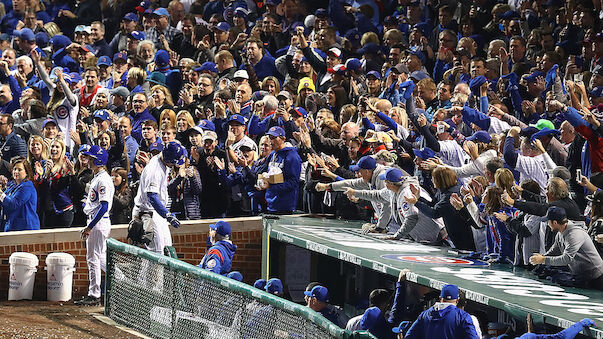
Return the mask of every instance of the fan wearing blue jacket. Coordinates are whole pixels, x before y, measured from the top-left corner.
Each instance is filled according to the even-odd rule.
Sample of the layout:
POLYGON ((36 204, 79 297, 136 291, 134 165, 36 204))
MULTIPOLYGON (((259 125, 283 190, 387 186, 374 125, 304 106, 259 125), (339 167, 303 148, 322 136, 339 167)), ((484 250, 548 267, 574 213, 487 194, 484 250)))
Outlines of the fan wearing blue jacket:
POLYGON ((209 239, 212 245, 208 250, 200 262, 199 267, 213 272, 218 274, 225 275, 230 272, 232 266, 232 262, 237 246, 230 241, 231 227, 229 223, 225 221, 219 221, 214 224, 210 224, 209 239))
POLYGON ((31 180, 33 173, 28 161, 23 157, 15 157, 11 162, 11 167, 13 179, 8 184, 5 190, 0 192, 0 206, 2 209, 2 224, 5 232, 11 231, 30 230, 40 230, 39 219, 36 212, 37 198, 36 190, 31 180))
POLYGON ((448 284, 443 286, 440 296, 440 301, 427 310, 422 312, 418 318, 412 325, 404 338, 407 339, 424 338, 461 339, 478 339, 477 334, 471 316, 464 311, 456 307, 459 297, 459 290, 457 286, 448 284))
POLYGON ((295 147, 287 147, 285 143, 286 134, 283 128, 274 125, 267 133, 270 139, 273 151, 269 157, 268 172, 273 173, 281 171, 283 176, 283 183, 269 184, 266 180, 262 180, 259 189, 266 191, 265 198, 267 202, 267 208, 269 212, 282 214, 291 213, 296 210, 302 161, 295 147))

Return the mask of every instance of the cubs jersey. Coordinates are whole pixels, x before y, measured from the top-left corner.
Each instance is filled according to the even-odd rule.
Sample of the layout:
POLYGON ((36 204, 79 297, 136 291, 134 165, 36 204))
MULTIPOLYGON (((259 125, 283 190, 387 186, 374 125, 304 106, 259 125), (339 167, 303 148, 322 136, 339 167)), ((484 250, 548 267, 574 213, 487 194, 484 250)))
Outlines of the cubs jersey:
POLYGON ((83 212, 90 217, 95 217, 97 210, 100 208, 102 200, 108 202, 108 209, 103 217, 109 217, 112 206, 113 198, 115 189, 114 188, 113 182, 109 174, 102 168, 93 178, 91 181, 88 195, 84 207, 83 212))
POLYGON ((520 175, 520 182, 529 179, 535 180, 540 186, 543 190, 546 186, 549 178, 548 167, 542 154, 534 157, 524 156, 519 154, 517 159, 516 168, 520 175))
POLYGON ((64 140, 68 150, 72 149, 73 141, 70 136, 70 131, 76 130, 78 112, 79 110, 79 103, 76 102, 76 105, 71 105, 68 98, 64 98, 63 102, 57 107, 53 113, 54 117, 57 121, 59 130, 64 134, 64 140))
POLYGON ((147 193, 157 193, 159 199, 164 206, 167 206, 168 200, 168 194, 167 190, 168 182, 168 177, 170 170, 161 160, 160 155, 153 156, 141 174, 138 190, 134 202, 135 206, 139 209, 140 212, 151 211, 155 211, 147 196, 147 193))

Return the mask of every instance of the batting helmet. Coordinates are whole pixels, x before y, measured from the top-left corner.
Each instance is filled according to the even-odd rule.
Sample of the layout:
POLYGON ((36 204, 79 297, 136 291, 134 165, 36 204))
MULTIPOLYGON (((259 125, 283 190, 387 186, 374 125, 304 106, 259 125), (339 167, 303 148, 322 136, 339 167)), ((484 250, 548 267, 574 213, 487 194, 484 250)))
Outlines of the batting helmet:
POLYGON ((107 164, 108 160, 108 155, 107 151, 99 146, 95 145, 92 145, 88 150, 84 150, 81 154, 89 156, 93 158, 95 158, 94 159, 93 163, 97 166, 104 166, 107 164))
POLYGON ((187 157, 187 152, 184 146, 182 146, 179 142, 175 141, 171 141, 165 145, 162 151, 163 160, 167 163, 172 164, 179 166, 183 165, 187 157))

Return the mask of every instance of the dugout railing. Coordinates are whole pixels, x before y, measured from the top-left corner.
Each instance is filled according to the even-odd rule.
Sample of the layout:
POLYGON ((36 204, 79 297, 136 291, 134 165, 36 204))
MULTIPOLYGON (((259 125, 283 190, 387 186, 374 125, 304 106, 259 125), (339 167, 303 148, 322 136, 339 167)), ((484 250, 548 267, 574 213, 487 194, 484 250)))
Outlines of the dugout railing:
POLYGON ((327 320, 319 314, 306 307, 275 296, 243 283, 218 275, 177 259, 161 255, 112 239, 107 239, 107 266, 105 300, 105 314, 112 319, 145 335, 156 338, 293 338, 297 339, 354 338, 376 338, 367 332, 352 332, 341 329, 327 320))

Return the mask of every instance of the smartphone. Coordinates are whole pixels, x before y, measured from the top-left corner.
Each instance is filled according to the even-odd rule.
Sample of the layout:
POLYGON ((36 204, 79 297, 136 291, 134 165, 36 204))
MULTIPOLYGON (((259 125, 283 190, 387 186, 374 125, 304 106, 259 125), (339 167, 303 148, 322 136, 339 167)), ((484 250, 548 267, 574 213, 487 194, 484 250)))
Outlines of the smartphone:
POLYGON ((439 123, 437 123, 437 129, 436 134, 441 134, 445 132, 445 126, 443 124, 439 123))
POLYGON ((577 182, 581 182, 582 178, 581 169, 577 169, 576 172, 576 180, 577 182))
POLYGON ((574 74, 573 77, 575 83, 582 83, 583 81, 583 74, 581 73, 576 73, 578 74, 574 74))

